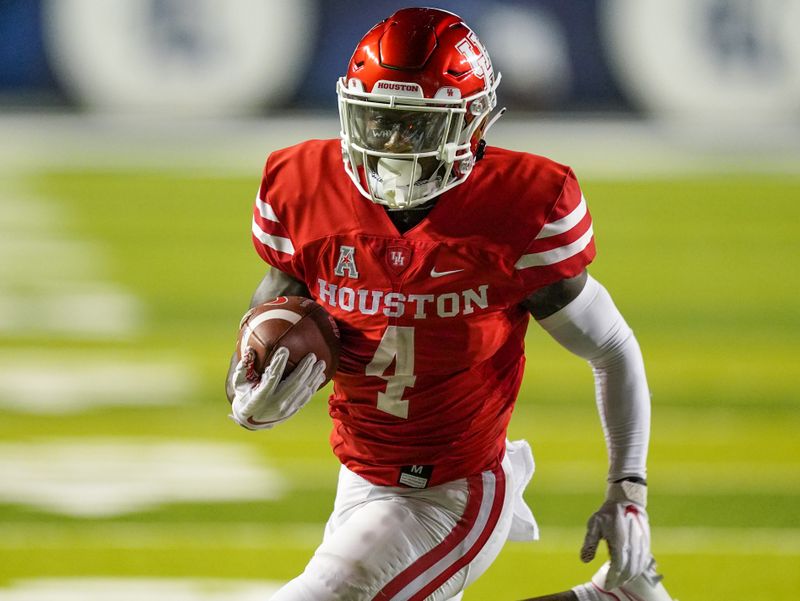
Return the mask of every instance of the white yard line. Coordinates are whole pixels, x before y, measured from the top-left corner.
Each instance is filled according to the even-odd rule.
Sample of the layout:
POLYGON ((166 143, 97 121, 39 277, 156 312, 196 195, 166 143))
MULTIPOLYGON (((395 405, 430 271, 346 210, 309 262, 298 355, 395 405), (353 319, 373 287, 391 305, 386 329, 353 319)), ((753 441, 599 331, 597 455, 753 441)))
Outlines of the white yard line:
POLYGON ((0 287, 0 333, 8 336, 19 337, 42 335, 50 339, 93 340, 128 339, 142 326, 141 304, 131 295, 116 285, 106 282, 83 282, 60 285, 35 285, 34 289, 23 287, 13 289, 9 287, 0 287))
POLYGON ((286 491, 286 481, 274 470, 265 465, 258 453, 249 446, 198 441, 171 442, 160 439, 108 439, 59 440, 40 443, 0 443, 0 501, 30 506, 54 513, 78 517, 106 517, 141 511, 168 503, 247 501, 279 498, 286 491))
POLYGON ((102 355, 88 351, 69 351, 61 354, 51 351, 34 352, 24 351, 0 353, 0 408, 35 414, 69 414, 97 407, 124 406, 136 407, 165 406, 184 403, 196 389, 197 376, 190 367, 175 357, 163 357, 146 361, 112 359, 107 351, 102 355))

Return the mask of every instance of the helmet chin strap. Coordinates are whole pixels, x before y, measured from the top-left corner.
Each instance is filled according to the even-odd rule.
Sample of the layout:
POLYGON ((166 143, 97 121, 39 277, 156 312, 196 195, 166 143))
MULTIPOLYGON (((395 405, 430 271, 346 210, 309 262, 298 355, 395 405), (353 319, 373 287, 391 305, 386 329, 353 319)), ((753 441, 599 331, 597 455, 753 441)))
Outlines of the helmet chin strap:
POLYGON ((412 200, 410 196, 413 189, 413 184, 419 180, 422 174, 422 168, 417 161, 404 159, 379 158, 377 165, 377 173, 379 186, 377 192, 387 203, 390 208, 395 209, 407 208, 412 200))

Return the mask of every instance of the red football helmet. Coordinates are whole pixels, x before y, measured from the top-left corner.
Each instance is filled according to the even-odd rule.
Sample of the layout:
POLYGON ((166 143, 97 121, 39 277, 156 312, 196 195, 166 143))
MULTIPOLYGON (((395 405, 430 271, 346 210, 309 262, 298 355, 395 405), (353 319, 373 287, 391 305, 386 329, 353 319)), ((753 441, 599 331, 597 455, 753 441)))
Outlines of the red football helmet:
POLYGON ((398 11, 371 29, 359 43, 350 61, 346 76, 339 79, 337 86, 341 124, 341 137, 345 169, 361 193, 374 202, 396 209, 405 209, 422 204, 464 181, 473 169, 476 150, 490 113, 496 106, 495 91, 501 77, 494 74, 489 56, 473 31, 456 14, 433 8, 406 8, 398 11))

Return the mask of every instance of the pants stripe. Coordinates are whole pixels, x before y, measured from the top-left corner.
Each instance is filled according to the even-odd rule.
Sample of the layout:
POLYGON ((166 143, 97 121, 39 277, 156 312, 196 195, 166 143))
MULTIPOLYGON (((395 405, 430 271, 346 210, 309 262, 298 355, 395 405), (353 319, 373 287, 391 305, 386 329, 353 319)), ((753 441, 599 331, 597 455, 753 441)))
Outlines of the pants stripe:
POLYGON ((374 598, 376 600, 417 601, 425 598, 471 561, 483 547, 497 524, 503 505, 505 493, 505 475, 501 465, 493 470, 468 478, 469 497, 463 514, 455 526, 442 542, 409 566, 388 583, 384 587, 374 598))
POLYGON ((410 601, 422 601, 473 560, 484 546, 495 529, 503 508, 505 496, 505 475, 501 466, 494 471, 495 479, 494 497, 489 518, 477 540, 466 553, 418 593, 412 597, 410 601))

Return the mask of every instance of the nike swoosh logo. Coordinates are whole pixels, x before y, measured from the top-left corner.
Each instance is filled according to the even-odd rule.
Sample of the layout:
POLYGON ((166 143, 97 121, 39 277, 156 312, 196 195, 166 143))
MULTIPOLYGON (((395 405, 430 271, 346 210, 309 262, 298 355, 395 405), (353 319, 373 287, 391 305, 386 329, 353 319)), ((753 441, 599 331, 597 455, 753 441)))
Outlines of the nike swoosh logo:
POLYGON ((464 269, 459 269, 446 271, 438 272, 434 266, 430 272, 430 278, 437 278, 445 276, 450 275, 464 271, 464 269))
POLYGON ((274 423, 274 421, 260 421, 256 420, 251 416, 249 416, 246 421, 251 425, 256 426, 269 425, 274 423))

